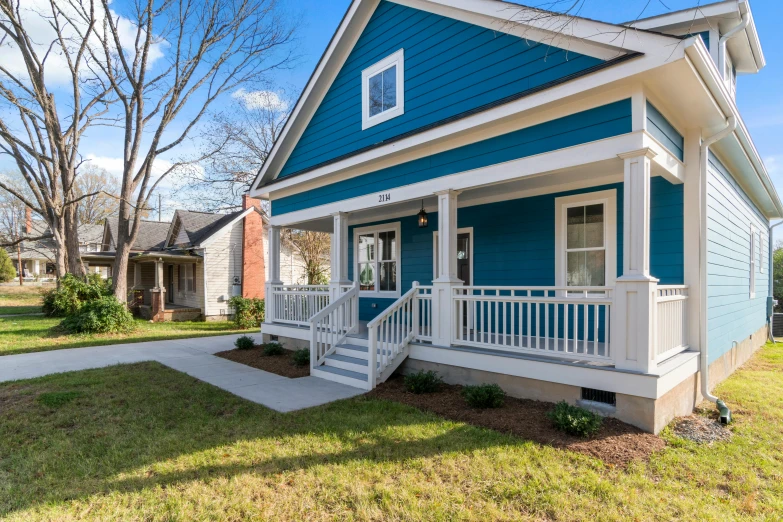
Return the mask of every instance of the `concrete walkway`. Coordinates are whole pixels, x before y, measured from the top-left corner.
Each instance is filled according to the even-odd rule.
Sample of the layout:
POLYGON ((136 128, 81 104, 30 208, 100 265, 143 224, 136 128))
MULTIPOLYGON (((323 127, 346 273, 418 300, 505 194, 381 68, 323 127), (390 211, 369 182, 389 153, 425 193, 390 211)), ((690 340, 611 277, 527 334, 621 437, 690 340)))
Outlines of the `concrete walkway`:
POLYGON ((364 390, 310 376, 292 379, 257 369, 212 355, 233 348, 235 339, 241 335, 220 336, 99 346, 0 356, 0 382, 32 378, 57 373, 105 367, 110 365, 151 361, 156 361, 246 399, 280 412, 287 412, 311 407, 363 394, 364 390))

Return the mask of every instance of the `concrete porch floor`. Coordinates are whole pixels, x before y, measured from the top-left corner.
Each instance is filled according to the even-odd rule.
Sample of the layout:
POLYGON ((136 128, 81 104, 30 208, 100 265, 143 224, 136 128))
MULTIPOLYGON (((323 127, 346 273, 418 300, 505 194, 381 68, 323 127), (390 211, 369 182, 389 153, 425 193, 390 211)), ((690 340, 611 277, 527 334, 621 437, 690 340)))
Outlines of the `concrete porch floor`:
POLYGON ((105 367, 120 364, 155 361, 182 372, 243 398, 280 412, 288 412, 320 405, 362 394, 364 390, 311 376, 293 379, 260 370, 215 356, 217 352, 233 349, 235 339, 241 335, 232 335, 146 342, 60 350, 13 355, 0 356, 0 382, 5 382, 38 377, 58 373, 105 367))

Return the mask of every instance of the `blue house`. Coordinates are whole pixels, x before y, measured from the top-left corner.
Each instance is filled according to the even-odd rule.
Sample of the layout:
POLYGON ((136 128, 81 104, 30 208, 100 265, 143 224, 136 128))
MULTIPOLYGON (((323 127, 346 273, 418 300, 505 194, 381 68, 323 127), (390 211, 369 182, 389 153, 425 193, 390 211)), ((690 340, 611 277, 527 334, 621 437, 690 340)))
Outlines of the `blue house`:
POLYGON ((689 413, 713 388, 766 341, 770 270, 768 221, 783 216, 783 207, 734 102, 737 75, 759 73, 765 63, 747 0, 732 0, 619 25, 557 15, 495 0, 353 0, 253 186, 250 195, 271 200, 270 265, 264 334, 311 349, 311 374, 371 390, 395 371, 436 370, 450 383, 498 383, 513 396, 578 403, 657 433, 675 416, 689 413), (281 227, 332 233, 331 284, 323 286, 289 286, 278 280, 281 227))

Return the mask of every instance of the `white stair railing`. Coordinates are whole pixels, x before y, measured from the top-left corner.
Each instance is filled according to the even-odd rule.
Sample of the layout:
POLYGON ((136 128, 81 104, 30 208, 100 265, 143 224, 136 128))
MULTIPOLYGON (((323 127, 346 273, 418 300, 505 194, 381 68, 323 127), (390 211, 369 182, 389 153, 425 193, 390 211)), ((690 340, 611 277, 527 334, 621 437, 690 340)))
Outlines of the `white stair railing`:
POLYGON ((409 344, 418 334, 420 330, 420 304, 418 300, 420 289, 418 283, 414 282, 412 288, 374 319, 368 323, 368 389, 372 390, 376 385, 379 379, 384 380, 400 361, 396 359, 407 350, 409 344))
POLYGON ((358 317, 359 297, 359 287, 355 284, 351 289, 346 291, 336 300, 321 310, 309 319, 311 339, 311 369, 315 369, 322 365, 326 357, 335 351, 336 347, 344 341, 348 334, 358 332, 359 321, 358 317))
POLYGON ((658 285, 656 299, 656 352, 654 358, 656 362, 660 362, 673 356, 689 347, 688 334, 688 286, 682 285, 658 285))

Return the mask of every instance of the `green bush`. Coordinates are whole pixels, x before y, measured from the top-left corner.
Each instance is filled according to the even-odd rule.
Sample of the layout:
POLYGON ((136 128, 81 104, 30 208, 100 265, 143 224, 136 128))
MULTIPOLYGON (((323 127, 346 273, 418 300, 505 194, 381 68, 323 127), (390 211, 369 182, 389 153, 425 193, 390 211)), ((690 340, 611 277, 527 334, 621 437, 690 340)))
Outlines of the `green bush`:
POLYGON ((264 345, 263 352, 265 356, 275 356, 283 354, 283 347, 281 343, 275 342, 269 342, 264 345))
POLYGON ((294 365, 302 367, 310 364, 310 351, 308 348, 305 348, 294 351, 292 357, 294 365))
POLYGON ((251 349, 255 346, 255 341, 253 337, 244 335, 236 339, 235 343, 235 347, 240 350, 244 350, 251 349))
POLYGON ((60 279, 58 288, 49 291, 44 294, 42 311, 46 316, 55 317, 65 317, 75 314, 86 302, 104 297, 111 296, 110 282, 104 280, 97 274, 91 274, 82 279, 71 274, 67 274, 60 279))
POLYGON ((131 314, 124 303, 120 303, 114 296, 103 296, 86 302, 74 313, 63 320, 60 325, 70 333, 122 333, 132 331, 135 327, 135 323, 131 314))
POLYGON ((466 386, 462 389, 462 394, 469 406, 476 408, 496 408, 501 407, 504 403, 506 394, 498 384, 482 384, 484 385, 466 386))
POLYGON ((16 271, 9 256, 7 252, 4 248, 0 248, 0 283, 7 282, 11 281, 16 278, 16 271))
POLYGON ((571 405, 563 400, 555 405, 554 409, 547 413, 547 415, 557 429, 572 435, 584 437, 589 437, 597 433, 601 426, 603 420, 601 416, 582 408, 571 405))
POLYGON ((435 371, 427 371, 422 370, 404 377, 404 384, 407 390, 415 394, 432 393, 438 390, 443 381, 435 371))
POLYGON ((264 300, 256 298, 245 298, 241 296, 233 296, 227 302, 234 312, 234 322, 238 328, 242 329, 257 328, 264 320, 265 304, 264 300))

